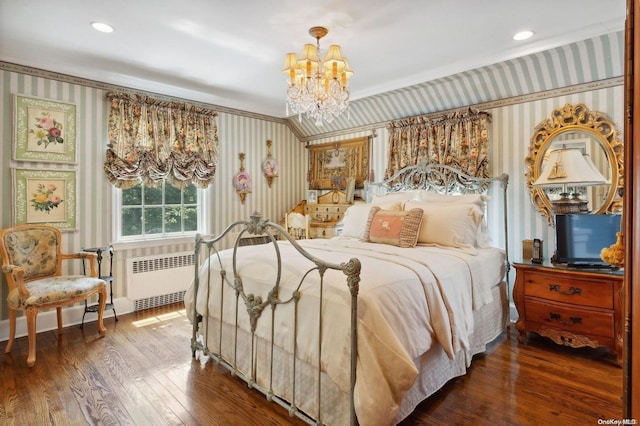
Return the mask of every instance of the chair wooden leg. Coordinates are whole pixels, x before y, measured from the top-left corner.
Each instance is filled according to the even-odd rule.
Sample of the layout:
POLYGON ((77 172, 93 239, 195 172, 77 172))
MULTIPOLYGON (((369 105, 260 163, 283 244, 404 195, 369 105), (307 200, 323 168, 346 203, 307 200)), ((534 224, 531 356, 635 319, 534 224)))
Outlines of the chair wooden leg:
POLYGON ((30 307, 26 309, 27 328, 28 336, 28 347, 27 366, 32 368, 35 363, 36 359, 36 320, 38 312, 38 308, 30 307))
POLYGON ((15 339, 16 323, 16 310, 9 307, 9 338, 5 349, 5 353, 10 353, 15 339))
POLYGON ((60 335, 63 333, 62 320, 62 309, 61 307, 57 307, 56 310, 57 315, 58 335, 60 335))
POLYGON ((103 323, 103 319, 105 307, 106 306, 107 294, 106 286, 103 286, 100 291, 99 294, 98 320, 98 326, 99 332, 101 336, 105 336, 106 332, 106 329, 103 323))

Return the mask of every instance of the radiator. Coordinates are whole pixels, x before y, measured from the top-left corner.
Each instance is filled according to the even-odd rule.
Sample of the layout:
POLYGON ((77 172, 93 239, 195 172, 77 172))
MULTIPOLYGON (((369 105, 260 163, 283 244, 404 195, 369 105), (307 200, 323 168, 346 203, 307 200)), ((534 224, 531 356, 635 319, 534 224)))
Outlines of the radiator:
POLYGON ((188 252, 176 253, 127 259, 127 278, 126 276, 128 298, 134 302, 134 311, 155 307, 182 301, 186 290, 193 277, 195 260, 194 253, 188 252))

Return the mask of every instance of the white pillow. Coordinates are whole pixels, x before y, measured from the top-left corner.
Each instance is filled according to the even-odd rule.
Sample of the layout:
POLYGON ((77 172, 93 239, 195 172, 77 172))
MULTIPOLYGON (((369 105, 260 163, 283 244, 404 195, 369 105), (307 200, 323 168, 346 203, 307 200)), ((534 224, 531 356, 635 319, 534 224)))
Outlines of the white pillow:
POLYGON ((412 200, 416 201, 420 200, 420 190, 412 190, 410 191, 397 192, 381 195, 373 195, 372 198, 371 204, 380 206, 385 209, 382 205, 391 203, 396 202, 403 203, 403 202, 412 200))
POLYGON ((458 194, 452 195, 440 194, 428 191, 421 191, 419 195, 419 200, 426 202, 451 203, 475 204, 481 207, 484 207, 485 202, 489 200, 490 196, 483 194, 458 194))
POLYGON ((410 202, 405 202, 404 209, 420 208, 424 210, 423 218, 418 237, 418 243, 460 248, 471 248, 477 246, 477 236, 483 220, 483 209, 476 204, 423 202, 410 202))
MULTIPOLYGON (((372 204, 359 203, 348 207, 340 224, 342 225, 342 232, 340 235, 344 237, 351 237, 361 239, 364 233, 369 214, 372 204)), ((378 204, 378 206, 386 210, 401 210, 401 206, 400 202, 390 202, 392 203, 378 204)))

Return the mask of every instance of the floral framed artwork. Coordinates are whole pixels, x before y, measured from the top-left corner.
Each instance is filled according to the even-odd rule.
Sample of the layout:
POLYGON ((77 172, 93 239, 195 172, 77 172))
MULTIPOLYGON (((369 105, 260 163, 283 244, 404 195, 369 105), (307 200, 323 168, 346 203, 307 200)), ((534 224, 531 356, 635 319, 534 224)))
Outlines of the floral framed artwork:
POLYGON ((76 105, 62 102, 30 97, 14 95, 14 139, 13 160, 49 162, 76 164, 76 105))
POLYGON ((44 224, 56 227, 63 231, 71 231, 76 230, 76 172, 72 170, 35 170, 14 168, 12 172, 14 204, 14 224, 44 224))

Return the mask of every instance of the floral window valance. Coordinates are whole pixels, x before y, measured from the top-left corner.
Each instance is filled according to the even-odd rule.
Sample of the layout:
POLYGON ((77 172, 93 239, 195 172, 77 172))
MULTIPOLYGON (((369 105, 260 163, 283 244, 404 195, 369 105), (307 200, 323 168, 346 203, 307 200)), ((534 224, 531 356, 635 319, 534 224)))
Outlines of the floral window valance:
POLYGON ((192 183, 202 188, 206 188, 213 183, 216 170, 218 151, 218 137, 216 120, 217 112, 184 103, 159 100, 135 94, 109 92, 105 95, 110 102, 110 110, 108 128, 108 145, 104 167, 108 180, 116 187, 124 189, 132 187, 138 182, 142 182, 146 185, 155 186, 166 180, 177 188, 182 188, 192 183))
POLYGON ((404 167, 415 165, 424 162, 449 165, 462 170, 469 175, 482 178, 490 177, 488 154, 489 148, 488 127, 491 117, 490 113, 465 110, 435 118, 429 118, 425 116, 412 117, 393 121, 386 125, 389 132, 386 179, 404 167))

